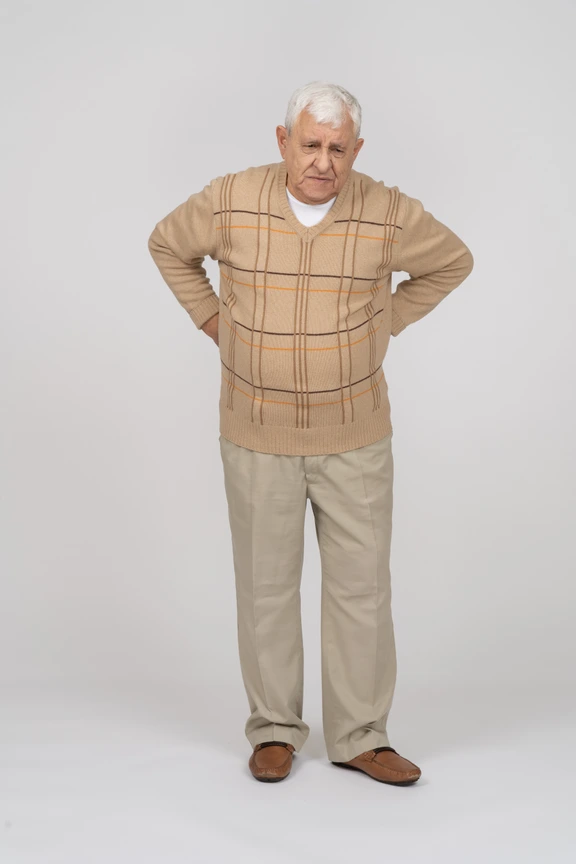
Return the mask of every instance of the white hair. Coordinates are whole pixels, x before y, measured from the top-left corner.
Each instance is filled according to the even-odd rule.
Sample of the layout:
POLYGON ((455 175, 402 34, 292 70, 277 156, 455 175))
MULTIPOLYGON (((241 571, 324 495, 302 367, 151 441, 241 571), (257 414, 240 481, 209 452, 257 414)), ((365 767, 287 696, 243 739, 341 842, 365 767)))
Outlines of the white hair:
POLYGON ((345 115, 346 109, 352 118, 356 140, 359 136, 361 125, 361 107, 356 98, 341 86, 322 81, 314 81, 294 91, 289 101, 286 115, 285 126, 289 136, 292 132, 297 118, 304 109, 308 109, 317 122, 330 124, 334 128, 339 128, 345 121, 345 115))

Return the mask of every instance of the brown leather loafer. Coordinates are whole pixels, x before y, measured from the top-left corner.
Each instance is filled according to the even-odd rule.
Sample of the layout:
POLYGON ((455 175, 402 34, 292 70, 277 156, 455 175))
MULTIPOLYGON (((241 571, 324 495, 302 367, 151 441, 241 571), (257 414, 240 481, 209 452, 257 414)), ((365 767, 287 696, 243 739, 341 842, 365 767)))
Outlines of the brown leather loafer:
POLYGON ((409 785, 417 781, 421 775, 420 769, 413 763, 402 757, 392 747, 382 746, 362 753, 347 762, 332 762, 336 766, 362 771, 380 782, 401 786, 409 785))
POLYGON ((292 765, 292 755, 296 749, 291 744, 277 741, 261 742, 255 746, 249 760, 249 767, 252 774, 257 780, 268 782, 275 782, 284 779, 290 772, 292 765))

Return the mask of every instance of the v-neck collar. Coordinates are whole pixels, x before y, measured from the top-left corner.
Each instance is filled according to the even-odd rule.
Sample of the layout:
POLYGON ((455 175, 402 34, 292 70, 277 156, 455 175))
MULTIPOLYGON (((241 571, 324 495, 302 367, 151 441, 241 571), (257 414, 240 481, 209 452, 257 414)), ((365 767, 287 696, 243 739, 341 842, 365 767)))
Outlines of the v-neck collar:
POLYGON ((284 161, 277 163, 277 174, 275 188, 278 206, 284 216, 287 223, 305 242, 312 240, 334 221, 341 210, 350 187, 352 180, 352 170, 344 185, 338 194, 331 208, 324 216, 321 221, 312 226, 305 226, 298 220, 291 207, 287 197, 286 190, 287 169, 284 161))

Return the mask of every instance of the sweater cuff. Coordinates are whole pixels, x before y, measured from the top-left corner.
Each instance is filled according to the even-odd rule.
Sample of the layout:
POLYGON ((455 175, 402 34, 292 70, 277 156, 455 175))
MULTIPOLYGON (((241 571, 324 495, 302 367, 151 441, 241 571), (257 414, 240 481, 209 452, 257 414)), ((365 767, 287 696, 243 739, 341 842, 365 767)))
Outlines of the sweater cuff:
POLYGON ((396 336, 403 330, 408 326, 393 308, 392 310, 391 335, 396 336))
POLYGON ((192 320, 198 329, 201 329, 204 324, 212 317, 219 312, 219 296, 214 292, 191 310, 189 310, 189 314, 192 320))

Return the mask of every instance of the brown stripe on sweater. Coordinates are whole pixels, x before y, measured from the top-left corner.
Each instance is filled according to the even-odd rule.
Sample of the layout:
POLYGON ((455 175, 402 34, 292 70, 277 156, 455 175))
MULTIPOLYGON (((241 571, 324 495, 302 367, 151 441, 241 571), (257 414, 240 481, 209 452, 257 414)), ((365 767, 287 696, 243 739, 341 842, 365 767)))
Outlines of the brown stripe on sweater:
MULTIPOLYGON (((225 184, 224 200, 221 204, 221 207, 224 212, 224 228, 223 235, 225 238, 229 258, 232 251, 232 238, 229 228, 231 224, 232 215, 233 193, 233 187, 237 174, 228 174, 229 182, 225 184)), ((228 349, 228 357, 231 368, 233 369, 235 365, 235 332, 233 332, 229 340, 228 349)), ((228 407, 233 411, 233 402, 234 390, 230 386, 228 389, 228 407)), ((236 298, 232 290, 230 302, 231 311, 236 303, 236 298)))
MULTIPOLYGON (((374 328, 370 327, 370 335, 371 333, 369 360, 370 366, 373 366, 375 362, 376 352, 376 337, 374 328)), ((373 402, 373 410, 377 410, 380 405, 380 387, 376 391, 372 390, 373 402)), ((383 237, 386 237, 388 218, 386 217, 384 225, 383 237)), ((372 306, 374 298, 373 297, 369 304, 369 308, 372 309, 372 306)))
MULTIPOLYGON (((373 225, 379 227, 383 227, 391 223, 382 223, 369 220, 360 219, 356 220, 357 219, 351 219, 352 222, 357 221, 361 224, 368 224, 373 225)), ((332 223, 335 224, 349 221, 345 219, 337 219, 332 223)), ((402 226, 396 225, 395 227, 402 231, 402 226)))
MULTIPOLYGON (((395 238, 397 225, 396 227, 395 221, 398 213, 400 197, 398 191, 391 188, 388 203, 388 208, 386 216, 387 227, 384 233, 385 235, 382 250, 382 260, 377 272, 382 275, 392 261, 392 244, 396 244, 399 242, 395 238)), ((380 274, 377 278, 381 278, 380 274)))
MULTIPOLYGON (((353 352, 351 351, 350 336, 350 330, 348 327, 348 318, 350 313, 349 306, 349 300, 353 285, 356 262, 356 246, 357 237, 365 202, 362 179, 360 185, 361 203, 353 249, 352 270, 352 279, 350 283, 347 298, 348 311, 346 319, 348 337, 349 373, 349 377, 348 386, 350 397, 352 396, 351 389, 351 382, 353 367, 353 352)), ((370 314, 368 320, 369 332, 372 328, 372 321, 375 313, 372 310, 371 300, 368 311, 370 314)), ((354 403, 350 398, 351 416, 351 422, 354 422, 354 403)))
MULTIPOLYGON (((388 205, 387 212, 385 216, 385 224, 382 248, 382 260, 377 272, 378 278, 381 278, 391 265, 392 260, 393 244, 399 243, 395 238, 397 229, 396 220, 398 214, 399 194, 398 190, 391 189, 388 198, 388 205)), ((376 401, 379 408, 381 404, 381 393, 379 387, 376 396, 376 401)))
MULTIPOLYGON (((278 233, 288 235, 295 235, 296 232, 277 229, 259 226, 247 225, 230 225, 229 228, 232 229, 240 229, 263 230, 267 230, 274 233, 278 233)), ((222 230, 222 226, 216 226, 216 231, 222 230)))
MULTIPOLYGON (((222 227, 224 228, 227 218, 227 212, 224 208, 225 200, 225 191, 227 188, 229 181, 230 175, 226 174, 220 186, 220 202, 222 227)), ((222 230, 223 259, 229 257, 226 253, 228 247, 226 230, 222 230)), ((228 296, 229 303, 229 308, 232 309, 234 305, 234 291, 232 287, 228 296)), ((230 407, 230 396, 228 391, 227 400, 227 407, 230 407)), ((230 346, 228 346, 229 356, 230 354, 230 346)))
POLYGON ((295 398, 296 404, 296 428, 299 427, 298 395, 297 382, 298 378, 297 371, 296 340, 296 334, 297 330, 296 325, 299 294, 299 287, 302 269, 302 263, 303 253, 307 253, 307 248, 300 237, 299 246, 299 257, 297 283, 296 294, 294 308, 294 323, 293 350, 293 364, 292 362, 295 398))
MULTIPOLYGON (((363 224, 370 224, 378 227, 382 227, 387 223, 382 223, 369 220, 359 219, 352 219, 349 221, 357 221, 363 224)), ((258 215, 256 211, 238 209, 234 209, 228 212, 235 213, 245 213, 251 215, 258 215)), ((270 217, 285 221, 284 217, 272 213, 262 214, 270 217)), ((335 219, 333 224, 347 222, 350 220, 344 219, 335 219)), ((214 215, 220 215, 221 211, 214 211, 214 215)), ((402 226, 396 225, 399 230, 402 230, 402 226)))
MULTIPOLYGON (((256 283, 256 270, 258 266, 260 251, 260 230, 258 230, 257 240, 254 263, 253 284, 253 305, 252 328, 252 336, 250 340, 250 373, 254 388, 253 355, 253 350, 254 344, 253 337, 255 325, 255 320, 257 304, 256 283)), ((258 197, 258 211, 257 215, 258 223, 257 227, 260 229, 261 217, 262 209, 261 204, 262 196, 270 171, 269 167, 265 174, 260 187, 258 197)), ((254 422, 254 412, 255 402, 253 398, 251 406, 251 421, 254 422)), ((234 335, 234 339, 239 338, 237 328, 232 328, 234 335)), ((253 390, 253 397, 255 396, 255 390, 253 390)), ((245 342, 245 340, 240 339, 240 341, 245 342)))
MULTIPOLYGON (((336 279, 341 279, 341 274, 317 274, 311 273, 309 278, 336 279)), ((276 275, 294 277, 298 276, 295 272, 273 271, 267 270, 268 275, 276 275)), ((237 266, 227 261, 223 261, 221 262, 238 271, 253 273, 253 269, 243 268, 237 266)), ((354 276, 355 281, 364 281, 373 282, 375 281, 373 277, 364 277, 354 276)), ((346 280, 353 277, 346 275, 342 278, 346 280)), ((257 270, 258 273, 262 273, 265 271, 257 270)))
POLYGON ((300 394, 301 398, 300 403, 300 416, 301 428, 306 428, 307 422, 306 366, 307 353, 306 348, 305 322, 306 304, 309 298, 308 285, 308 275, 311 269, 311 260, 312 254, 313 240, 307 246, 307 251, 306 262, 303 275, 302 286, 300 297, 300 310, 299 314, 300 324, 300 330, 296 335, 299 347, 298 357, 300 389, 300 394))
MULTIPOLYGON (((254 211, 241 209, 234 209, 228 212, 235 213, 244 213, 259 216, 258 211, 254 211)), ((269 212, 269 209, 267 213, 260 213, 261 216, 266 216, 278 219, 282 221, 285 221, 284 217, 269 212)), ((221 211, 214 211, 214 215, 220 215, 221 211)))
POLYGON ((295 368, 296 372, 294 381, 295 393, 296 424, 297 428, 301 428, 302 424, 302 404, 301 395, 303 391, 302 382, 302 368, 300 347, 301 333, 301 314, 303 293, 306 276, 309 245, 305 245, 304 250, 304 263, 302 267, 301 279, 295 299, 295 333, 293 341, 294 349, 295 368), (296 327, 296 320, 299 322, 296 327))
MULTIPOLYGON (((267 237, 267 246, 263 277, 264 279, 264 287, 262 315, 260 337, 260 349, 262 348, 262 344, 264 329, 266 310, 266 301, 267 295, 266 288, 268 264, 272 239, 272 235, 269 229, 267 237)), ((276 176, 272 174, 268 192, 268 204, 267 211, 268 227, 270 230, 270 206, 273 184, 276 176)), ((259 359, 259 374, 260 386, 263 379, 262 368, 262 362, 263 352, 260 350, 259 359)), ((263 401, 261 401, 259 414, 260 418, 260 424, 263 425, 263 401)), ((253 278, 256 282, 256 271, 253 278)))
MULTIPOLYGON (((355 399, 369 392, 378 386, 385 376, 383 372, 379 379, 374 382, 370 387, 365 390, 353 395, 351 398, 355 399)), ((328 405, 338 404, 341 400, 340 399, 330 402, 315 403, 310 405, 311 408, 322 407, 328 405)), ((282 401, 278 400, 264 399, 266 403, 280 404, 293 406, 293 402, 282 401)), ((260 399, 248 393, 247 393, 235 385, 232 385, 234 389, 251 399, 260 399)), ((223 377, 227 382, 228 380, 224 374, 223 377)), ((347 401, 349 397, 345 397, 347 401)))
MULTIPOLYGON (((295 395, 297 391, 282 388, 270 387, 264 385, 258 388, 258 389, 276 392, 290 393, 295 395)), ((373 377, 382 367, 380 366, 365 376, 351 383, 351 387, 355 386, 373 377)), ((333 388, 310 391, 310 395, 315 395, 325 393, 330 393, 340 391, 340 386, 333 388)), ((250 386, 254 386, 251 382, 234 372, 234 376, 250 386)), ((231 373, 234 371, 229 369, 221 358, 221 364, 231 373)))
MULTIPOLYGON (((256 270, 258 265, 260 250, 260 231, 258 229, 253 272, 252 294, 253 305, 252 312, 252 333, 249 344, 250 346, 250 355, 249 362, 250 374, 253 388, 255 388, 255 378, 253 368, 253 350, 254 344, 253 337, 255 330, 255 320, 257 304, 256 283, 256 270)), ((260 229, 261 213, 261 202, 263 190, 270 170, 268 169, 265 175, 259 190, 258 197, 257 228, 260 229)), ((253 397, 251 404, 251 422, 254 422, 254 415, 255 401, 253 397)), ((236 328, 232 328, 236 338, 237 331, 236 328)), ((255 396, 255 389, 253 389, 253 396, 255 396)))
MULTIPOLYGON (((285 336, 292 336, 294 335, 292 331, 273 331, 263 330, 262 333, 266 335, 285 336)), ((307 336, 322 336, 337 335, 338 329, 333 331, 328 331, 308 332, 307 336)), ((370 318, 350 328, 346 328, 348 333, 363 326, 369 322, 370 318)), ((235 319, 234 324, 252 332, 259 332, 235 319)), ((374 312, 373 317, 377 314, 384 311, 382 307, 374 312)), ((223 299, 223 305, 228 308, 226 301, 223 299)))
MULTIPOLYGON (((367 235, 363 235, 357 234, 358 239, 362 239, 371 240, 375 241, 382 242, 382 237, 367 235)), ((323 233, 317 236, 328 237, 345 237, 345 234, 337 233, 323 233)), ((388 241, 392 243, 396 243, 399 241, 394 240, 388 241)))
MULTIPOLYGON (((341 422, 345 424, 345 413, 343 368, 342 343, 339 330, 338 333, 338 348, 340 388, 341 422)), ((341 273, 343 275, 349 234, 350 232, 351 219, 355 208, 356 184, 352 183, 352 197, 350 215, 346 225, 346 232, 344 241, 342 245, 341 273)), ((336 305, 336 326, 338 321, 343 283, 343 279, 341 276, 338 293, 338 299, 336 305)), ((351 284, 348 282, 347 303, 348 306, 351 284)), ((358 234, 359 226, 357 222, 356 229, 356 236, 358 234)), ((349 313, 349 306, 348 311, 347 316, 349 313)))
MULTIPOLYGON (((303 360, 305 396, 304 400, 305 412, 303 420, 303 424, 304 428, 308 428, 310 424, 309 421, 310 395, 308 389, 308 354, 307 341, 308 335, 307 331, 308 311, 308 306, 310 294, 309 288, 310 276, 312 265, 312 259, 314 240, 312 240, 309 245, 308 271, 306 284, 305 299, 303 331, 303 338, 304 342, 303 351, 304 352, 301 356, 301 362, 303 360)), ((302 334, 300 334, 298 339, 302 339, 302 334)))

